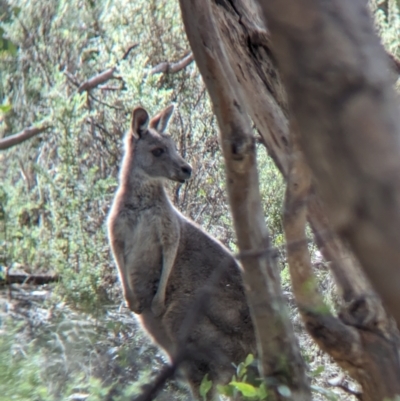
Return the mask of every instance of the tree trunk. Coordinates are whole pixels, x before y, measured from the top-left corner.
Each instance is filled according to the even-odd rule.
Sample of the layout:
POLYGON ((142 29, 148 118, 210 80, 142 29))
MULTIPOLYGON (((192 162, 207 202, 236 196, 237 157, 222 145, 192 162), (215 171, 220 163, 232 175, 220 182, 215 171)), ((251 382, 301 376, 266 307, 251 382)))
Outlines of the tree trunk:
POLYGON ((274 45, 274 49, 287 90, 290 108, 299 125, 302 147, 315 178, 333 228, 350 245, 370 280, 396 320, 400 325, 400 139, 400 122, 396 97, 389 74, 389 63, 385 52, 376 35, 364 0, 338 0, 327 2, 312 0, 303 0, 295 2, 288 0, 259 1, 267 19, 274 45))
POLYGON ((194 56, 211 98, 220 128, 220 138, 226 166, 227 187, 239 248, 242 254, 245 287, 255 329, 262 374, 270 385, 269 389, 276 400, 290 399, 295 400, 311 400, 310 388, 297 342, 285 306, 273 253, 269 251, 271 244, 262 209, 257 170, 254 139, 251 133, 251 124, 243 106, 242 95, 236 86, 233 72, 228 62, 224 49, 220 44, 219 32, 215 27, 209 2, 204 0, 181 0, 180 4, 185 28, 194 56), (282 385, 290 389, 289 396, 282 391, 282 385), (257 256, 260 250, 264 252, 257 256))
MULTIPOLYGON (((297 292, 301 279, 306 280, 312 276, 311 268, 301 277, 301 266, 292 264, 291 268, 294 292, 307 328, 318 344, 327 352, 361 384, 363 391, 363 400, 381 400, 385 397, 391 397, 400 392, 399 340, 397 328, 388 316, 366 277, 352 256, 332 231, 321 200, 313 185, 307 192, 307 200, 303 202, 303 209, 297 211, 304 219, 306 215, 314 232, 317 244, 325 258, 331 262, 330 267, 344 299, 344 307, 338 317, 321 314, 318 293, 314 292, 307 294, 297 292)), ((286 179, 288 178, 291 164, 291 135, 289 131, 288 106, 285 93, 271 48, 270 38, 262 17, 261 11, 254 0, 212 0, 211 4, 215 27, 219 32, 220 42, 204 43, 211 54, 217 44, 223 47, 225 59, 234 76, 229 78, 223 77, 211 85, 207 81, 211 76, 204 76, 204 59, 194 52, 195 59, 201 71, 214 103, 218 94, 212 93, 224 90, 225 84, 238 91, 244 102, 240 111, 247 112, 255 124, 269 153, 286 179)), ((301 224, 293 220, 296 228, 289 236, 294 244, 303 238, 301 224)), ((190 11, 192 22, 201 21, 202 15, 190 11)), ((194 39, 189 36, 197 34, 193 32, 188 34, 192 48, 194 39)), ((297 61, 290 61, 290 66, 295 67, 297 61)), ((288 186, 297 178, 293 177, 289 181, 288 186)), ((307 254, 301 254, 304 259, 306 264, 307 254)), ((308 177, 302 177, 305 183, 308 177)), ((302 259, 294 258, 298 263, 302 259)))

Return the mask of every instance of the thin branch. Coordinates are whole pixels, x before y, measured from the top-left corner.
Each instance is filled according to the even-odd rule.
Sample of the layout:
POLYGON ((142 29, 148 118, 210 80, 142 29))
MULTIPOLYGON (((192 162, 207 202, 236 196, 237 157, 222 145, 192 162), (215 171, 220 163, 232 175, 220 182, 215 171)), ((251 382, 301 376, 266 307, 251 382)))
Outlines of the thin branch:
POLYGON ((128 56, 130 52, 138 46, 138 43, 137 43, 130 46, 125 52, 121 60, 117 62, 115 66, 108 69, 90 78, 82 83, 78 88, 78 92, 81 93, 85 91, 89 91, 106 82, 111 79, 116 78, 114 74, 120 61, 125 60, 128 56))
POLYGON ((129 47, 128 48, 125 52, 121 59, 122 60, 126 60, 131 51, 137 47, 138 47, 139 43, 136 43, 134 44, 129 47))
POLYGON ((125 109, 122 107, 120 107, 112 105, 103 101, 102 101, 94 96, 92 94, 88 93, 90 98, 103 105, 104 106, 105 106, 118 111, 122 111, 125 109))
POLYGON ((71 83, 75 86, 79 88, 80 85, 76 77, 72 74, 66 69, 63 72, 64 74, 71 83))
POLYGON ((161 73, 176 73, 180 71, 186 67, 191 63, 192 63, 194 59, 193 57, 193 53, 190 53, 184 57, 180 60, 176 62, 163 62, 157 65, 151 69, 150 74, 151 75, 153 75, 161 73))
POLYGON ((113 67, 108 69, 99 74, 96 75, 83 82, 78 88, 78 92, 81 93, 84 91, 88 91, 108 81, 113 78, 114 78, 114 74, 116 70, 116 66, 113 67))
POLYGON ((39 127, 28 127, 23 129, 20 133, 5 137, 0 140, 0 150, 4 150, 19 144, 45 131, 51 127, 48 126, 43 126, 39 127))

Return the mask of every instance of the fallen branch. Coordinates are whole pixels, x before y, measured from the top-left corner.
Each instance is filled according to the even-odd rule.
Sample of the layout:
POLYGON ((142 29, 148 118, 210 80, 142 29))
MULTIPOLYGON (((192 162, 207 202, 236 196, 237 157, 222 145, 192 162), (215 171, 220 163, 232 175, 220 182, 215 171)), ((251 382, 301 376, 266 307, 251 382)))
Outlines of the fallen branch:
POLYGON ((0 276, 0 285, 19 284, 25 284, 42 285, 59 281, 59 276, 55 274, 29 274, 20 272, 22 273, 6 273, 4 277, 0 276))
POLYGON ((163 62, 157 65, 151 69, 150 74, 151 75, 153 75, 161 73, 176 73, 180 71, 186 67, 191 63, 192 63, 194 59, 193 57, 193 53, 190 53, 180 60, 176 62, 163 62))
POLYGON ((4 150, 14 146, 23 142, 45 131, 49 128, 51 127, 47 126, 42 126, 40 127, 28 127, 23 129, 20 133, 9 136, 6 137, 0 140, 0 150, 4 150))

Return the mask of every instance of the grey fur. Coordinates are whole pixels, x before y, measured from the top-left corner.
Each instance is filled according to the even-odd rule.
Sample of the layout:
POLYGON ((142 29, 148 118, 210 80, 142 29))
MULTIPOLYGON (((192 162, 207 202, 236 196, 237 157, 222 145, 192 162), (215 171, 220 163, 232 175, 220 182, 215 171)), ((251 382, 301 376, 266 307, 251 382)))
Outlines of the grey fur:
POLYGON ((131 128, 125 139, 125 153, 121 169, 120 182, 108 219, 108 230, 111 247, 119 272, 125 298, 130 309, 138 315, 143 326, 172 359, 179 346, 179 330, 186 316, 190 312, 198 292, 207 285, 214 270, 219 266, 226 266, 221 278, 211 293, 207 304, 190 331, 187 345, 193 352, 193 358, 184 365, 184 372, 196 397, 199 398, 199 386, 205 374, 215 383, 227 383, 234 372, 231 362, 239 363, 250 353, 256 354, 254 333, 244 292, 240 268, 233 256, 222 244, 180 213, 171 203, 164 189, 163 178, 183 182, 190 177, 191 167, 179 155, 171 138, 164 133, 173 110, 171 105, 149 121, 148 114, 143 108, 136 108, 133 112, 131 128), (162 155, 155 156, 152 151, 163 148, 162 155))

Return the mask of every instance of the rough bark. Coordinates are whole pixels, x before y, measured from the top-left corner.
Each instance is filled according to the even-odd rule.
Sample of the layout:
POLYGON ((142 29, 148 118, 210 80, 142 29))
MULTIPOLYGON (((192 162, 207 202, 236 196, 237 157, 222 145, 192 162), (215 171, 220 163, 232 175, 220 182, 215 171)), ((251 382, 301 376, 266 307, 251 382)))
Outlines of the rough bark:
MULTIPOLYGON (((316 236, 318 246, 329 264, 343 297, 345 304, 338 319, 334 318, 321 319, 319 315, 310 313, 305 317, 309 331, 323 349, 328 353, 357 380, 362 384, 365 399, 375 400, 382 399, 381 394, 393 394, 398 391, 398 383, 400 375, 398 348, 398 331, 386 314, 379 299, 376 295, 361 268, 332 230, 320 198, 312 186, 307 201, 307 218, 316 236), (342 342, 344 338, 348 338, 348 345, 353 335, 357 352, 355 359, 360 362, 354 365, 350 357, 352 348, 346 348, 342 342)), ((218 1, 214 0, 212 6, 215 25, 220 32, 220 39, 235 77, 230 79, 231 83, 237 83, 241 90, 241 94, 245 101, 243 106, 255 124, 269 153, 284 176, 288 178, 290 161, 290 139, 287 101, 275 60, 272 54, 270 38, 259 9, 255 1, 247 0, 218 1)), ((307 307, 302 310, 319 310, 307 307)))
POLYGON ((260 1, 265 15, 274 45, 274 50, 287 91, 290 108, 298 123, 301 134, 301 145, 314 175, 333 229, 350 245, 366 274, 400 326, 400 142, 400 122, 396 98, 388 72, 389 68, 388 59, 374 31, 365 0, 339 0, 324 2, 314 0, 290 1, 290 0, 260 1))
MULTIPOLYGON (((201 0, 181 0, 180 2, 185 29, 196 61, 211 98, 220 129, 220 140, 225 160, 228 194, 240 251, 256 251, 270 247, 270 238, 264 219, 259 190, 254 138, 252 137, 250 121, 244 109, 242 96, 235 83, 235 78, 215 26, 209 1, 201 0)), ((279 385, 286 385, 292 394, 287 398, 295 400, 311 400, 310 389, 297 343, 287 314, 284 307, 284 301, 273 256, 271 252, 262 256, 242 257, 246 292, 256 333, 259 355, 263 376, 276 384, 270 387, 275 399, 287 399, 279 389, 279 385)))
MULTIPOLYGON (((311 259, 308 249, 306 234, 307 210, 307 203, 311 186, 311 174, 298 147, 295 132, 298 130, 292 130, 292 151, 285 200, 284 218, 283 222, 287 244, 287 254, 294 295, 305 325, 321 349, 333 356, 340 366, 347 370, 352 377, 359 382, 363 390, 363 401, 382 400, 386 398, 392 398, 400 392, 398 346, 396 336, 391 335, 391 327, 381 326, 386 322, 390 324, 381 308, 380 321, 376 320, 376 316, 367 314, 371 309, 368 297, 360 298, 361 294, 357 294, 359 289, 356 282, 354 288, 350 288, 353 296, 350 300, 352 305, 351 313, 343 313, 338 319, 329 311, 317 289, 313 272, 311 259)), ((328 248, 333 245, 329 243, 328 248)))

